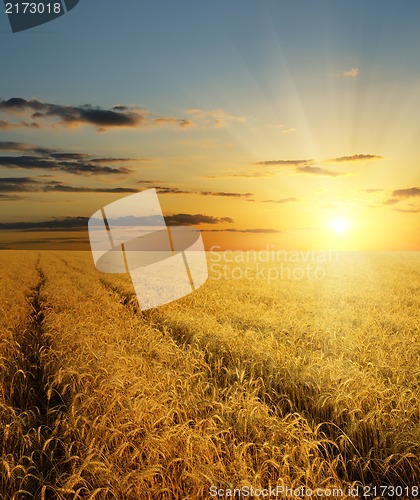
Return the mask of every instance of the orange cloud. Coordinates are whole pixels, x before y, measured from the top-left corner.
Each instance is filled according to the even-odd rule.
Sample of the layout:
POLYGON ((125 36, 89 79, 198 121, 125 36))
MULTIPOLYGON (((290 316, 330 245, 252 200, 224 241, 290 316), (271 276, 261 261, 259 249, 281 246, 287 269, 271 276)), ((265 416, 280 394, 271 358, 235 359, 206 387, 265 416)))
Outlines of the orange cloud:
POLYGON ((350 78, 354 78, 358 76, 359 76, 359 68, 355 67, 352 68, 352 69, 345 71, 342 74, 342 76, 350 78))

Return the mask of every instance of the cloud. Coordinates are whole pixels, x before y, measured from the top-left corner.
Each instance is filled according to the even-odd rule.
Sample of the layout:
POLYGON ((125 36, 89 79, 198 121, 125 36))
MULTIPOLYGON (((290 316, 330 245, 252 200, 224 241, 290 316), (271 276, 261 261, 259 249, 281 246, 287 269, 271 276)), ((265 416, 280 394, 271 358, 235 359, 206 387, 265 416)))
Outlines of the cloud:
POLYGON ((103 188, 93 187, 91 188, 79 186, 72 186, 60 183, 56 183, 53 185, 48 185, 44 187, 42 191, 47 192, 62 192, 85 193, 137 193, 138 190, 131 188, 118 187, 116 188, 103 188))
POLYGON ((288 198, 284 198, 276 200, 264 200, 261 202, 266 203, 272 203, 283 204, 293 202, 297 202, 298 200, 298 199, 294 197, 290 197, 288 198))
POLYGON ((368 154, 356 154, 349 156, 345 156, 333 158, 326 160, 327 162, 332 163, 340 163, 359 162, 383 159, 383 157, 378 155, 368 154))
POLYGON ((11 178, 0 178, 0 192, 8 192, 6 193, 15 192, 25 192, 34 190, 38 182, 33 179, 29 177, 23 177, 17 178, 13 177, 11 178))
MULTIPOLYGON (((411 188, 399 189, 392 191, 392 197, 387 200, 383 202, 383 205, 390 206, 395 205, 402 202, 407 199, 411 198, 420 197, 420 188, 416 187, 411 188)), ((394 208, 392 209, 399 212, 408 213, 418 213, 420 210, 420 208, 414 204, 408 204, 409 208, 394 208)))
POLYGON ((223 128, 226 124, 231 123, 242 123, 246 122, 247 118, 246 116, 240 116, 234 115, 227 113, 223 108, 208 110, 206 111, 199 108, 190 108, 185 110, 185 113, 194 117, 195 121, 202 126, 207 127, 223 128))
POLYGON ((385 190, 381 189, 366 189, 363 191, 370 194, 373 193, 382 192, 385 190))
POLYGON ((203 224, 233 223, 233 219, 229 217, 216 218, 214 217, 201 214, 174 214, 169 216, 165 216, 165 220, 168 225, 180 225, 185 226, 203 224))
POLYGON ((269 160, 265 161, 255 162, 254 165, 269 166, 285 166, 289 167, 291 166, 293 167, 310 165, 314 163, 314 160, 310 159, 311 160, 269 160))
POLYGON ((2 120, 0 120, 0 129, 4 130, 8 130, 18 128, 40 128, 40 127, 37 123, 33 122, 19 121, 21 122, 13 123, 8 121, 2 120))
POLYGON ((206 176, 207 179, 212 179, 235 178, 248 178, 269 177, 275 175, 275 173, 272 169, 271 171, 265 170, 266 171, 258 170, 259 171, 252 170, 248 170, 250 171, 228 174, 229 173, 217 175, 206 176))
POLYGON ((110 188, 77 186, 73 186, 54 181, 42 182, 29 177, 12 177, 8 178, 0 178, 0 192, 10 193, 15 192, 46 192, 91 193, 135 193, 139 191, 136 189, 124 187, 116 187, 110 188))
POLYGON ((152 160, 145 158, 140 158, 136 159, 128 158, 96 158, 91 155, 83 153, 67 152, 57 151, 37 145, 7 141, 0 141, 0 151, 5 151, 15 153, 24 153, 18 156, 14 155, 0 156, 0 166, 11 169, 42 170, 46 170, 54 172, 59 171, 86 176, 108 174, 121 174, 125 175, 131 173, 132 169, 122 166, 116 166, 114 164, 132 162, 137 164, 150 162, 152 160))
POLYGON ((16 168, 29 170, 33 169, 55 171, 63 171, 69 173, 81 175, 117 174, 129 174, 133 170, 123 167, 116 168, 108 166, 98 165, 90 162, 74 161, 61 161, 50 158, 25 155, 27 156, 0 156, 0 166, 7 168, 14 169, 16 168))
POLYGON ((43 221, 27 222, 28 221, 7 223, 0 223, 0 230, 27 231, 75 231, 86 230, 88 226, 88 218, 84 217, 67 217, 63 218, 55 218, 43 221))
POLYGON ((420 211, 420 207, 416 208, 410 209, 399 209, 397 208, 392 210, 394 210, 399 212, 408 213, 419 213, 420 211))
MULTIPOLYGON (((0 223, 0 231, 14 231, 31 232, 52 231, 56 232, 67 231, 87 231, 89 218, 85 217, 58 217, 40 221, 22 221, 16 222, 0 223)), ((219 218, 201 214, 174 214, 165 216, 165 220, 168 225, 181 226, 185 226, 205 224, 234 223, 233 219, 229 217, 223 217, 219 218)), ((128 216, 113 220, 113 224, 128 225, 132 224, 139 225, 152 225, 157 224, 153 217, 145 218, 132 217, 128 216)), ((232 232, 252 232, 256 233, 271 232, 278 232, 274 230, 256 229, 250 230, 235 230, 232 232)))
POLYGON ((27 153, 29 152, 36 155, 49 155, 55 152, 54 150, 37 145, 25 143, 10 141, 0 141, 0 151, 27 153))
POLYGON ((150 111, 138 109, 122 105, 115 106, 111 109, 106 109, 88 104, 75 106, 71 105, 62 105, 44 102, 34 99, 27 100, 19 97, 15 97, 7 100, 0 100, 0 112, 7 115, 25 115, 34 121, 29 122, 23 121, 12 123, 4 120, 0 121, 0 128, 35 127, 41 127, 40 123, 52 121, 55 126, 72 127, 78 127, 82 125, 96 126, 98 131, 105 131, 109 129, 125 127, 134 128, 143 128, 169 125, 181 128, 187 128, 193 125, 191 121, 184 118, 166 117, 153 117, 150 111))
POLYGON ((392 196, 400 198, 419 197, 420 195, 420 188, 416 187, 412 187, 412 188, 401 189, 395 190, 392 192, 392 196))
POLYGON ((227 229, 205 229, 200 231, 205 232, 225 232, 242 233, 263 234, 267 234, 282 233, 282 231, 274 229, 268 228, 261 228, 245 229, 241 229, 229 228, 227 229))
POLYGON ((342 76, 352 78, 359 76, 359 68, 355 67, 354 67, 349 70, 343 71, 342 76))
POLYGON ((234 173, 229 173, 218 175, 207 176, 207 178, 214 179, 232 177, 245 178, 268 177, 274 176, 278 171, 278 167, 295 168, 301 166, 308 166, 314 163, 314 160, 304 160, 300 159, 294 160, 286 159, 288 160, 277 159, 279 160, 266 160, 252 163, 252 167, 245 171, 234 173))
POLYGON ((3 201, 15 201, 20 200, 23 198, 17 195, 10 195, 0 194, 0 202, 3 201))
MULTIPOLYGON (((209 176, 206 178, 216 179, 220 178, 235 177, 246 178, 269 177, 276 175, 279 168, 284 168, 294 170, 299 173, 335 177, 349 175, 345 173, 315 166, 317 160, 311 159, 277 159, 275 160, 265 160, 252 163, 254 167, 244 171, 235 173, 229 173, 209 176)), ((350 163, 368 161, 382 159, 382 156, 370 154, 357 154, 349 156, 344 156, 330 159, 324 161, 331 163, 350 163)))
POLYGON ((174 187, 154 186, 155 189, 161 194, 180 194, 184 195, 186 194, 206 196, 229 197, 236 198, 240 198, 244 197, 247 198, 253 196, 253 193, 247 193, 227 192, 201 191, 195 191, 185 190, 174 187))
POLYGON ((389 199, 383 202, 385 203, 382 204, 387 205, 392 205, 396 204, 400 202, 400 200, 395 198, 391 198, 393 199, 389 199))
POLYGON ((245 197, 247 198, 253 196, 253 193, 249 193, 225 192, 220 192, 204 191, 200 191, 196 194, 199 194, 205 196, 229 197, 238 198, 245 197))
POLYGON ((301 166, 297 168, 298 172, 306 174, 310 174, 326 176, 335 177, 340 176, 345 174, 339 172, 335 172, 324 168, 318 167, 305 166, 301 166))

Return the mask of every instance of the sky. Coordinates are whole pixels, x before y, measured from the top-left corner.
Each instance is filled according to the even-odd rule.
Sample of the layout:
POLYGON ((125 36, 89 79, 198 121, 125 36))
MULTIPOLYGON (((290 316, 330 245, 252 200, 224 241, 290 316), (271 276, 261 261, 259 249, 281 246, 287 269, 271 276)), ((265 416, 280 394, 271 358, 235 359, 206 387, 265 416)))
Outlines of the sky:
POLYGON ((111 202, 145 189, 156 188, 167 223, 200 228, 207 248, 243 249, 260 248, 402 251, 420 250, 420 119, 419 0, 405 0, 403 9, 393 0, 216 0, 112 1, 80 0, 78 6, 57 20, 23 32, 13 34, 4 11, 0 17, 0 69, 0 248, 88 248, 87 223, 90 216, 111 202))

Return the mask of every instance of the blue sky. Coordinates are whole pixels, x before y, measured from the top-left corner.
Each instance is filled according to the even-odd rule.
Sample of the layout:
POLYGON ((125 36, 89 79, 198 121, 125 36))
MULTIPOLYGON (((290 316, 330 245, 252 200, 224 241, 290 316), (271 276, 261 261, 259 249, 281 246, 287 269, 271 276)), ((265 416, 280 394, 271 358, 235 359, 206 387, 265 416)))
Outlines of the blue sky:
POLYGON ((1 89, 3 96, 27 94, 29 90, 40 98, 71 99, 76 102, 96 102, 110 106, 117 98, 133 103, 144 102, 154 107, 189 106, 195 98, 199 104, 220 105, 220 97, 230 102, 240 83, 244 94, 252 89, 252 82, 242 78, 252 75, 265 91, 272 92, 268 76, 285 63, 296 80, 311 85, 329 65, 332 70, 375 63, 378 77, 402 76, 419 70, 418 51, 420 33, 418 29, 420 6, 416 0, 406 0, 403 7, 390 0, 315 1, 311 0, 237 1, 148 1, 126 0, 117 4, 110 1, 82 0, 75 10, 52 23, 9 37, 6 17, 2 15, 0 28, 3 40, 2 67, 7 70, 2 76, 1 89))
MULTIPOLYGON (((302 215, 293 217, 296 226, 321 227, 322 214, 317 221, 304 221, 304 214, 313 211, 311 192, 326 190, 328 201, 340 215, 344 206, 352 206, 354 219, 366 217, 365 210, 382 204, 382 217, 388 214, 398 227, 407 227, 404 238, 411 249, 418 238, 406 236, 416 226, 413 215, 418 209, 418 197, 411 194, 402 200, 406 205, 391 201, 393 191, 418 187, 418 110, 420 106, 420 29, 420 5, 417 0, 405 0, 403 7, 392 0, 280 0, 266 1, 234 0, 148 1, 126 0, 122 2, 81 0, 78 6, 60 19, 25 32, 12 34, 5 15, 0 16, 0 35, 2 42, 0 100, 15 97, 57 105, 77 107, 86 104, 108 110, 117 105, 129 106, 165 123, 159 126, 157 121, 143 127, 115 128, 102 132, 88 124, 67 127, 49 123, 36 129, 18 126, 1 129, 2 140, 100 156, 147 158, 154 164, 147 171, 140 164, 135 177, 120 178, 115 185, 133 188, 140 177, 165 183, 178 190, 252 193, 256 200, 297 198, 302 215), (319 165, 296 173, 279 169, 276 173, 259 171, 252 180, 252 165, 285 160, 306 160, 306 166, 319 165), (349 157, 349 163, 367 164, 336 176, 325 163, 329 158, 349 157), (358 191, 383 192, 383 199, 360 201, 358 191), (191 126, 177 127, 186 120, 191 126), (382 160, 369 163, 366 158, 382 160)), ((49 198, 34 192, 26 201, 8 197, 2 204, 4 218, 10 220, 12 213, 24 220, 28 201, 33 204, 32 216, 45 217, 58 210, 60 216, 86 216, 97 209, 92 199, 83 198, 82 209, 71 206, 71 199, 49 198)), ((175 196, 167 196, 169 212, 194 210, 232 218, 239 227, 247 223, 239 217, 251 204, 244 199, 194 198, 175 196)), ((256 228, 268 223, 269 228, 284 232, 276 222, 278 215, 283 221, 285 208, 260 206, 251 221, 256 228)), ((83 184, 87 180, 55 173, 54 182, 83 184)), ((2 176, 29 174, 7 167, 0 172, 2 176)), ((97 199, 102 203, 116 198, 105 193, 97 199)), ((97 177, 102 188, 110 181, 97 177)), ((378 226, 376 214, 371 223, 378 226)), ((378 245, 387 245, 384 237, 378 245)))

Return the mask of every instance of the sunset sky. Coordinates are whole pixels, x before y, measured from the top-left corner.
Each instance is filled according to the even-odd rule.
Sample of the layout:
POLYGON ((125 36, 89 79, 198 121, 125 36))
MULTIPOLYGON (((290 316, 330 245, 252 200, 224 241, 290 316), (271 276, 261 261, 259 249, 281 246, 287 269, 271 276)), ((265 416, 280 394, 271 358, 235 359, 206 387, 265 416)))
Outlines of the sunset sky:
POLYGON ((206 244, 235 249, 263 248, 268 245, 286 249, 420 250, 420 3, 416 0, 405 0, 403 5, 393 0, 172 0, 111 2, 96 0, 81 0, 78 6, 60 19, 28 31, 12 34, 5 13, 0 16, 1 55, 0 102, 0 248, 34 248, 53 242, 56 248, 83 248, 87 243, 87 219, 104 205, 135 192, 156 187, 167 223, 193 225, 201 230, 206 244))

